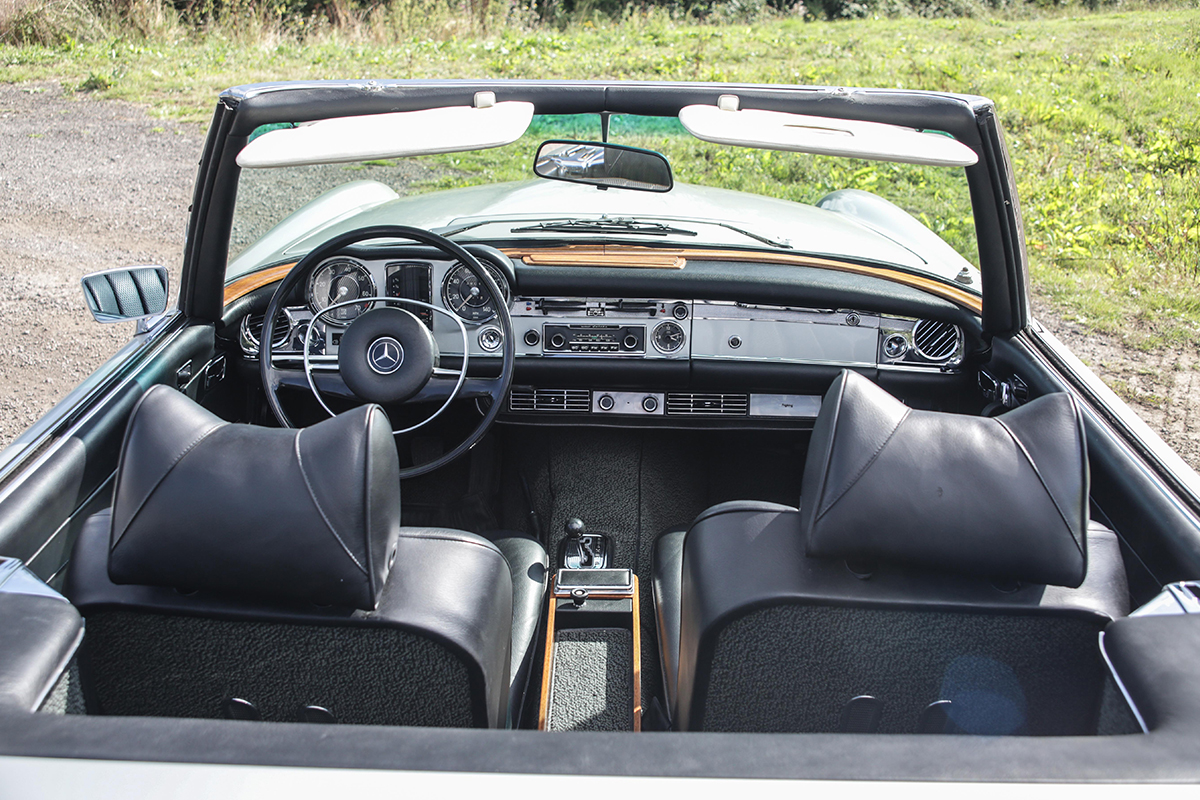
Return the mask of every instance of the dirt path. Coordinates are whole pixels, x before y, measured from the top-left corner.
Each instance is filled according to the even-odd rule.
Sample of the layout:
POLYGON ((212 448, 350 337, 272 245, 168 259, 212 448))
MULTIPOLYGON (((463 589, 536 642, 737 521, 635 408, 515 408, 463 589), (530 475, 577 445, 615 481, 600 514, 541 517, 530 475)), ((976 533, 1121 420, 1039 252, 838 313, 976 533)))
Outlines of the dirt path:
POLYGON ((1115 337, 1090 332, 1078 324, 1065 321, 1051 310, 1046 302, 1034 297, 1034 316, 1121 397, 1193 468, 1200 470, 1200 342, 1177 348, 1164 348, 1147 352, 1125 346, 1115 337))
MULTIPOLYGON (((57 85, 0 85, 0 320, 11 346, 0 348, 0 447, 5 446, 114 352, 133 332, 130 324, 101 326, 85 311, 77 280, 88 272, 131 264, 160 263, 172 270, 173 288, 177 283, 184 228, 203 137, 200 127, 156 120, 135 105, 63 94, 57 85)), ((1200 462, 1200 347, 1145 353, 1126 348, 1114 338, 1091 333, 1062 320, 1043 303, 1035 302, 1035 315, 1144 417, 1195 468, 1200 462)))

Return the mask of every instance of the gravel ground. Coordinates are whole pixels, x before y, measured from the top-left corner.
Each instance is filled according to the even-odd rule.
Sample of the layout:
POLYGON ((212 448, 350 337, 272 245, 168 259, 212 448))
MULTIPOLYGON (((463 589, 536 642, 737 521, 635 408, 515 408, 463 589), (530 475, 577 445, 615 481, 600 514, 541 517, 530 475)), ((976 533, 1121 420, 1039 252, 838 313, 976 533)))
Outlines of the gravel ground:
MULTIPOLYGON (((132 324, 100 325, 86 311, 77 280, 87 272, 132 264, 157 263, 168 267, 177 286, 186 216, 203 139, 201 127, 153 119, 136 105, 63 94, 57 85, 0 85, 0 316, 11 344, 0 350, 0 447, 4 447, 107 358, 132 334, 132 324)), ((1043 303, 1035 302, 1035 315, 1111 386, 1193 467, 1200 467, 1200 346, 1146 353, 1126 348, 1115 338, 1091 333, 1058 317, 1043 303)), ((352 179, 343 168, 314 168, 302 194, 263 178, 241 198, 247 211, 243 237, 261 227, 254 210, 313 196, 310 191, 352 179)), ((370 176, 398 187, 433 174, 405 166, 373 172, 370 176)))
POLYGON ((177 285, 187 213, 202 143, 201 128, 156 120, 134 105, 63 95, 57 85, 0 85, 0 316, 9 345, 0 349, 0 447, 12 440, 111 355, 134 332, 132 323, 97 324, 85 307, 78 279, 91 271, 136 264, 165 264, 172 272, 172 289, 177 285))

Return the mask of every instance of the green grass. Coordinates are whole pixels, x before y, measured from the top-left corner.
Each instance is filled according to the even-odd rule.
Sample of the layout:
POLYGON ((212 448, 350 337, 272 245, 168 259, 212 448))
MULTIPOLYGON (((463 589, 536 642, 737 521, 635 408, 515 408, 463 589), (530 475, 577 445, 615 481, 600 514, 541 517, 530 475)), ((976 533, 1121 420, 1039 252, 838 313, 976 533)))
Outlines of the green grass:
MULTIPOLYGON (((207 120, 217 91, 230 85, 276 79, 329 78, 584 78, 727 81, 900 87, 980 94, 995 99, 1006 129, 1024 212, 1034 285, 1070 318, 1146 347, 1195 340, 1200 329, 1200 9, 1176 8, 1108 13, 1060 13, 1040 18, 876 19, 830 23, 780 17, 748 26, 678 22, 664 13, 628 14, 620 23, 595 20, 557 30, 511 25, 484 36, 459 36, 449 17, 414 37, 377 27, 360 31, 325 29, 305 37, 271 25, 197 33, 176 24, 163 24, 148 36, 127 34, 83 41, 68 38, 55 46, 0 46, 1 79, 13 82, 57 80, 77 91, 142 103, 159 116, 201 122, 207 120)), ((840 184, 905 192, 887 165, 873 165, 869 171, 813 172, 800 159, 755 153, 755 171, 746 170, 735 160, 745 154, 689 158, 691 143, 672 140, 663 145, 682 167, 680 179, 758 191, 774 182, 772 193, 809 201, 840 184)), ((528 169, 508 157, 477 155, 455 159, 472 182, 528 169)), ((946 190, 947 202, 926 215, 953 241, 963 234, 946 190)))

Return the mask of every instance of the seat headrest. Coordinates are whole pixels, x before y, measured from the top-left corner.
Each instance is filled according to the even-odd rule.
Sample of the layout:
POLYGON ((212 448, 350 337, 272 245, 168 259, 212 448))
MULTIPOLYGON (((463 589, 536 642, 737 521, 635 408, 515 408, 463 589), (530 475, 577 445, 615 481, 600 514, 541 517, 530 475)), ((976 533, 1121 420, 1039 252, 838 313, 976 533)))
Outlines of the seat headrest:
POLYGON ((400 525, 399 463, 389 421, 379 406, 365 405, 303 430, 278 429, 224 422, 176 390, 157 385, 145 393, 130 416, 121 453, 114 492, 108 570, 113 582, 209 591, 225 596, 311 603, 372 610, 390 570, 400 525))
POLYGON ((870 381, 855 372, 843 371, 826 395, 811 438, 802 484, 801 527, 809 556, 883 560, 962 573, 1074 587, 1081 585, 1086 571, 1086 533, 1088 522, 1089 473, 1081 414, 1072 396, 1061 393, 1042 396, 997 418, 989 418, 911 409, 870 381))

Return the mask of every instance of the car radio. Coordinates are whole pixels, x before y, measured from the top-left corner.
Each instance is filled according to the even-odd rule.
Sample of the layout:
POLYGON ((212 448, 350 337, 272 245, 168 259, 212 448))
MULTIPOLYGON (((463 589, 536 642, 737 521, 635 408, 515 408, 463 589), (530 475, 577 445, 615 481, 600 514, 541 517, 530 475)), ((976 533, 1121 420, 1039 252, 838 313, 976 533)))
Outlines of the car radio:
POLYGON ((548 324, 543 328, 542 343, 544 352, 559 352, 605 354, 643 354, 645 350, 645 325, 593 324, 572 324, 568 325, 548 324))

